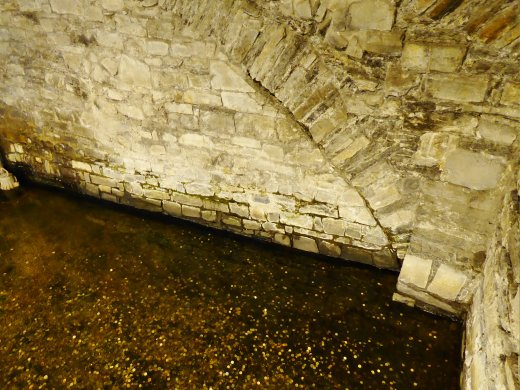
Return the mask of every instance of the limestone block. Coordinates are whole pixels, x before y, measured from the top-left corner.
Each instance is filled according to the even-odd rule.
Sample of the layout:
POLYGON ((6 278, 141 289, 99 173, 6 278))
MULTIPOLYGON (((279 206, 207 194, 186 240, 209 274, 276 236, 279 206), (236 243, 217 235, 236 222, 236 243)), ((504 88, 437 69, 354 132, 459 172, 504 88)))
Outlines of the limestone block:
POLYGON ((114 32, 109 32, 100 30, 96 32, 96 40, 99 45, 110 48, 121 50, 123 47, 123 39, 120 33, 114 32))
POLYGON ((432 96, 439 99, 461 102, 483 102, 485 98, 489 83, 489 75, 474 75, 450 74, 448 75, 433 75, 428 78, 426 82, 426 91, 432 96))
POLYGON ((124 1, 122 0, 102 0, 101 3, 103 8, 108 11, 111 12, 121 11, 124 7, 124 1))
POLYGON ((315 240, 311 238, 307 237, 300 236, 296 236, 293 240, 293 247, 301 250, 315 253, 319 253, 319 251, 315 240))
POLYGON ((391 30, 394 22, 395 6, 390 0, 364 0, 355 2, 349 7, 350 23, 351 29, 368 30, 376 30, 387 31, 391 30))
POLYGON ((457 149, 450 152, 446 155, 446 162, 442 169, 441 179, 448 182, 477 190, 483 190, 495 188, 501 176, 504 169, 503 163, 498 160, 486 155, 481 154, 461 149, 457 149))
POLYGON ((501 103, 507 105, 520 105, 520 83, 508 82, 507 82, 504 88, 501 99, 501 103))
POLYGON ((428 259, 424 259, 414 255, 408 254, 404 257, 404 261, 399 276, 399 283, 402 283, 412 285, 422 289, 425 289, 428 282, 432 266, 432 261, 428 259))
POLYGON ((262 223, 262 229, 266 231, 267 232, 273 232, 284 233, 284 230, 280 228, 279 227, 276 223, 270 222, 266 222, 262 223))
POLYGON ((245 218, 249 217, 249 207, 246 205, 235 203, 231 202, 233 203, 229 203, 229 206, 230 212, 237 215, 245 218))
POLYGON ((460 292, 466 283, 467 277, 464 273, 449 266, 444 264, 441 264, 428 288, 428 291, 450 301, 455 301, 460 292))
POLYGON ((210 64, 211 83, 212 89, 242 92, 249 93, 253 93, 254 89, 245 81, 243 76, 239 75, 228 63, 222 61, 212 60, 210 64))
POLYGON ((203 202, 203 207, 210 210, 223 212, 224 213, 228 213, 229 211, 229 207, 227 203, 224 203, 215 201, 208 199, 204 199, 203 202))
POLYGON ((201 211, 199 208, 195 207, 182 205, 182 215, 186 217, 193 218, 200 218, 201 216, 201 211))
POLYGON ((91 175, 91 181, 93 184, 100 185, 104 185, 110 187, 116 187, 117 185, 117 181, 113 179, 95 175, 91 175))
POLYGON ((430 54, 429 69, 431 70, 443 72, 453 72, 457 70, 461 64, 466 52, 466 48, 459 46, 432 46, 430 50, 430 54))
POLYGON ((291 241, 290 237, 284 234, 276 233, 274 236, 274 242, 286 246, 291 246, 291 241))
POLYGON ((259 222, 246 219, 243 220, 243 225, 245 229, 250 230, 259 230, 261 229, 261 225, 259 222))
POLYGON ((338 245, 325 241, 320 241, 319 244, 319 252, 322 254, 327 256, 338 257, 341 255, 341 249, 338 245))
POLYGON ((217 215, 215 211, 207 210, 203 210, 202 213, 202 219, 209 222, 215 222, 217 219, 217 215))
POLYGON ((199 183, 189 183, 184 186, 188 194, 204 196, 210 197, 214 195, 215 194, 215 190, 214 189, 211 185, 207 184, 199 183))
POLYGON ((294 13, 297 17, 305 19, 311 19, 312 17, 312 8, 309 0, 293 0, 293 7, 294 13))
POLYGON ((388 65, 386 75, 384 87, 386 94, 396 96, 400 96, 405 94, 409 92, 414 85, 418 84, 419 78, 414 74, 405 70, 400 64, 394 64, 392 63, 388 65))
POLYGON ((189 115, 193 115, 193 106, 189 104, 181 103, 169 102, 171 103, 166 103, 164 107, 167 112, 172 113, 184 114, 189 115))
POLYGON ((251 113, 262 113, 262 106, 255 101, 250 95, 246 93, 236 92, 222 92, 222 100, 224 107, 234 110, 238 112, 251 113))
POLYGON ((201 129, 219 133, 235 133, 235 122, 232 114, 227 112, 215 111, 205 111, 201 110, 199 115, 200 119, 200 125, 201 129))
POLYGON ((72 168, 89 172, 92 172, 92 168, 90 164, 84 162, 73 160, 72 159, 71 164, 72 168))
POLYGON ((312 229, 313 225, 313 219, 311 216, 291 213, 282 213, 280 216, 280 222, 287 225, 296 226, 308 229, 312 229))
POLYGON ((441 164, 444 160, 447 152, 455 150, 458 144, 459 137, 447 133, 427 132, 420 136, 419 149, 414 154, 412 158, 412 162, 417 165, 424 166, 435 166, 441 164))
POLYGON ((339 213, 340 217, 350 221, 365 225, 372 226, 376 226, 377 223, 369 209, 365 207, 347 206, 339 206, 339 213))
POLYGON ((145 189, 144 188, 143 193, 146 198, 149 198, 161 200, 169 200, 170 196, 167 192, 155 189, 145 189))
POLYGON ((384 249, 379 251, 375 251, 372 255, 374 264, 377 267, 385 269, 398 269, 399 265, 397 259, 396 254, 389 249, 384 249))
POLYGON ((221 219, 224 224, 236 227, 241 227, 242 225, 242 223, 240 219, 236 217, 231 216, 227 216, 221 219))
POLYGON ((231 142, 235 145, 236 145, 247 148, 260 149, 261 147, 261 143, 257 140, 252 138, 246 137, 234 136, 236 137, 232 137, 231 142))
POLYGON ((188 90, 183 95, 183 101, 190 104, 203 105, 216 106, 214 107, 222 106, 222 100, 220 95, 213 93, 199 91, 193 90, 188 90))
POLYGON ((71 14, 81 16, 83 9, 81 0, 50 0, 51 7, 53 12, 60 14, 71 14))
POLYGON ((132 86, 136 86, 140 87, 151 88, 151 81, 150 70, 148 66, 144 63, 134 58, 130 57, 126 55, 122 55, 119 66, 118 75, 119 79, 124 82, 132 86))
POLYGON ((492 116, 483 115, 480 119, 479 124, 477 129, 480 135, 481 136, 486 139, 502 145, 512 145, 516 139, 520 130, 515 130, 514 126, 500 122, 492 116))
POLYGON ((143 120, 144 118, 144 114, 141 108, 121 103, 117 108, 120 113, 130 118, 137 120, 143 120))
POLYGON ((428 47, 422 44, 411 42, 406 42, 403 51, 401 59, 401 63, 404 68, 411 69, 418 71, 425 71, 428 69, 429 59, 428 47))
POLYGON ((338 217, 338 212, 336 208, 332 206, 324 204, 311 204, 301 207, 300 206, 299 212, 303 214, 310 214, 336 218, 338 217))
POLYGON ((381 247, 385 246, 389 244, 389 241, 387 236, 380 226, 374 226, 369 228, 363 236, 363 241, 369 244, 372 244, 381 247))
POLYGON ((389 229, 393 234, 397 234, 405 232, 410 231, 413 227, 415 220, 416 213, 414 209, 404 208, 400 208, 402 209, 395 210, 388 214, 382 214, 378 215, 378 219, 382 226, 389 229))
POLYGON ((324 218, 322 219, 323 225, 323 229, 325 233, 341 236, 345 235, 345 224, 343 220, 339 219, 328 218, 324 218))
POLYGON ((180 193, 174 192, 173 192, 171 196, 171 199, 176 202, 182 205, 188 205, 197 207, 201 207, 203 203, 202 204, 202 200, 199 197, 180 193))
POLYGON ((189 146, 202 147, 211 147, 213 146, 213 142, 207 137, 199 134, 191 133, 187 133, 182 135, 179 139, 179 143, 183 145, 189 146))
POLYGON ((345 245, 342 246, 341 258, 348 260, 370 265, 374 265, 373 264, 372 252, 364 249, 345 245))
POLYGON ((148 53, 154 55, 164 56, 168 54, 169 50, 169 44, 163 41, 153 40, 152 40, 147 42, 146 48, 148 53))

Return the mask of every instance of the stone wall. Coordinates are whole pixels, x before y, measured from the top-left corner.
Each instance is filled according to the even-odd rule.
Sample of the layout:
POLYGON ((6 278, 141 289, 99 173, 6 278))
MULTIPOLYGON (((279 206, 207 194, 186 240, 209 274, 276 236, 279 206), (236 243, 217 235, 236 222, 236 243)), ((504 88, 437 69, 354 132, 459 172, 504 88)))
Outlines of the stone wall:
POLYGON ((499 218, 500 222, 497 227, 487 254, 483 275, 476 290, 471 308, 468 314, 466 326, 466 345, 463 381, 463 389, 503 389, 512 390, 520 388, 520 257, 520 171, 510 173, 511 182, 504 197, 503 208, 499 218), (518 180, 514 184, 514 174, 518 180))
POLYGON ((1 142, 8 161, 29 167, 35 176, 74 185, 84 193, 110 201, 185 218, 304 250, 366 263, 380 267, 396 269, 398 264, 387 237, 358 191, 340 176, 297 122, 270 95, 265 93, 211 41, 196 39, 171 12, 157 16, 157 6, 151 10, 143 5, 125 8, 122 2, 105 1, 96 6, 88 6, 89 2, 52 0, 49 4, 37 3, 4 4, 4 15, 10 15, 14 23, 4 27, 4 42, 2 100, 1 142))
POLYGON ((7 0, 0 5, 0 48, 2 120, 0 137, 8 162, 28 165, 37 175, 78 184, 82 191, 111 200, 200 221, 299 248, 391 268, 398 267, 395 256, 404 261, 398 284, 399 291, 428 307, 461 316, 478 285, 503 195, 504 177, 520 152, 519 4, 509 1, 457 0, 321 0, 248 1, 244 0, 100 0, 7 0))

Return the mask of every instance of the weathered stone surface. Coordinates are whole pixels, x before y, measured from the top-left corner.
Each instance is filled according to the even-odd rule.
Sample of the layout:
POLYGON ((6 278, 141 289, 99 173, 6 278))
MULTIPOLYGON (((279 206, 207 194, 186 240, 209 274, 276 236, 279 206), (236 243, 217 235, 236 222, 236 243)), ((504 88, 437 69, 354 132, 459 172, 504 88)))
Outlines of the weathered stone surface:
POLYGON ((319 252, 318 249, 316 242, 314 239, 306 237, 295 237, 293 240, 293 244, 294 248, 310 252, 317 253, 319 252))
POLYGON ((431 270, 433 264, 431 260, 427 259, 423 259, 419 257, 412 255, 408 254, 405 258, 399 276, 398 289, 400 284, 406 284, 420 288, 426 288, 431 270))
POLYGON ((394 21, 395 7, 391 1, 385 0, 362 0, 364 1, 353 2, 349 9, 350 23, 350 27, 354 29, 359 29, 380 30, 387 31, 391 30, 394 21))
POLYGON ((489 86, 489 77, 484 75, 474 76, 469 76, 458 74, 449 74, 451 75, 439 76, 431 76, 427 79, 426 86, 427 92, 432 96, 439 99, 461 102, 483 102, 489 86))
POLYGON ((516 129, 511 125, 499 122, 497 119, 491 116, 481 116, 478 127, 478 131, 481 136, 486 139, 503 145, 512 145, 520 133, 520 129, 516 129))
POLYGON ((501 101, 502 104, 511 105, 520 105, 520 83, 508 82, 505 86, 502 94, 501 101))
POLYGON ((118 76, 120 80, 132 86, 151 88, 151 78, 149 66, 144 63, 134 58, 130 57, 126 55, 122 55, 121 58, 118 71, 118 76))
POLYGON ((51 7, 54 12, 60 14, 66 14, 81 15, 83 6, 81 0, 50 0, 51 7))
POLYGON ((211 61, 210 69, 211 75, 212 80, 211 81, 212 87, 217 90, 222 90, 243 92, 250 93, 254 92, 253 88, 246 83, 245 80, 234 71, 229 64, 223 61, 211 61))
POLYGON ((446 265, 442 264, 436 272, 432 281, 428 287, 428 291, 445 299, 451 301, 455 301, 457 297, 467 281, 467 277, 464 273, 446 265))
POLYGON ((446 155, 446 162, 443 168, 442 179, 451 183, 464 186, 472 189, 483 190, 495 188, 502 174, 504 167, 500 161, 491 157, 461 149, 457 149, 450 152, 446 155))

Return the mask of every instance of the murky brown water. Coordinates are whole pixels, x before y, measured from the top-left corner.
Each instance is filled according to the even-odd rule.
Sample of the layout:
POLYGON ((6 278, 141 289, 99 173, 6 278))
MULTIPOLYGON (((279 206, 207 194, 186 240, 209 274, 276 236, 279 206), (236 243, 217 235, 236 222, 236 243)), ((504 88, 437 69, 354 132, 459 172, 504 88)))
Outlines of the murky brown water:
POLYGON ((462 326, 449 320, 436 317, 390 302, 396 281, 395 274, 343 263, 326 262, 323 258, 249 240, 172 219, 147 217, 107 205, 40 188, 25 188, 20 198, 0 202, 0 387, 47 388, 115 388, 130 387, 195 389, 208 388, 243 388, 454 389, 458 388, 462 326))

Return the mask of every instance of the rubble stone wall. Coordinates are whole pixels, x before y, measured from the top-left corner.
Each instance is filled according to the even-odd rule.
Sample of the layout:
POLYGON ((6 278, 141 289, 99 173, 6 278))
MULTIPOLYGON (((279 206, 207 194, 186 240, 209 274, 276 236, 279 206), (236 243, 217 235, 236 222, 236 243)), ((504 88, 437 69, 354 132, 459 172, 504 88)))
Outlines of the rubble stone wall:
POLYGON ((518 162, 514 159, 520 152, 520 21, 517 1, 452 0, 287 0, 274 1, 219 0, 6 0, 0 6, 1 126, 0 137, 8 162, 26 164, 38 175, 78 184, 84 192, 110 200, 193 219, 298 248, 396 269, 404 260, 397 289, 426 306, 460 316, 469 305, 480 278, 503 198, 504 176, 518 162))
POLYGON ((520 222, 520 172, 510 172, 511 183, 504 197, 503 208, 499 217, 499 223, 493 236, 488 252, 483 274, 475 293, 467 318, 466 327, 466 344, 463 380, 463 389, 504 389, 511 390, 520 388, 520 222), (514 184, 514 174, 518 178, 514 184))

